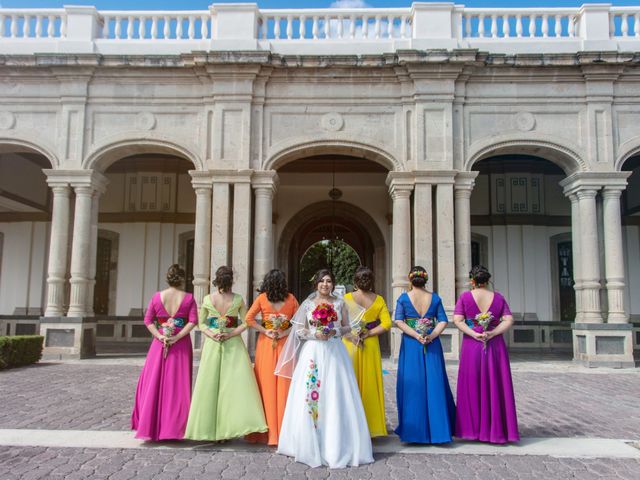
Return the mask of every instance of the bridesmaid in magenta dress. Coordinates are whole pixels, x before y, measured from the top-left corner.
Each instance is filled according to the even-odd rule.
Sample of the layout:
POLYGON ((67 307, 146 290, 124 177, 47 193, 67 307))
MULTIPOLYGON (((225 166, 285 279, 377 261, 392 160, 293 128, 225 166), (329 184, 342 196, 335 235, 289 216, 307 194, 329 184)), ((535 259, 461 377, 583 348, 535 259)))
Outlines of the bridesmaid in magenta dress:
POLYGON ((150 302, 143 321, 154 338, 150 346, 145 363, 139 378, 131 420, 131 429, 138 431, 134 437, 148 441, 182 439, 185 431, 191 400, 192 358, 192 346, 189 333, 198 322, 196 304, 192 295, 183 291, 186 276, 184 270, 178 265, 172 265, 167 274, 168 289, 155 293, 150 302))
POLYGON ((464 292, 459 298, 454 311, 454 323, 464 334, 461 350, 457 387, 457 402, 455 436, 464 439, 501 444, 520 441, 518 429, 515 400, 507 348, 502 334, 510 328, 513 322, 513 318, 507 302, 500 293, 491 291, 486 288, 491 276, 486 267, 476 266, 470 271, 470 278, 473 291, 464 292))

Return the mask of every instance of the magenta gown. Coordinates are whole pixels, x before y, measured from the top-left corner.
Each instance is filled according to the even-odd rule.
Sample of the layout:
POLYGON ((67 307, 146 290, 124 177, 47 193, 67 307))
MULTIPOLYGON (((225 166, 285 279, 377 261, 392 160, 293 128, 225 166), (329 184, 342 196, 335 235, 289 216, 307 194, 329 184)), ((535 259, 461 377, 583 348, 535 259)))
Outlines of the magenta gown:
MULTIPOLYGON (((134 406, 131 418, 131 429, 137 431, 135 437, 144 440, 151 441, 183 439, 189 412, 191 397, 192 365, 192 343, 188 334, 170 347, 167 356, 163 359, 163 344, 154 338, 150 346, 137 386, 134 406)), ((144 320, 145 326, 155 322, 163 323, 170 315, 165 309, 161 301, 160 292, 156 292, 150 302, 144 320)), ((197 307, 192 294, 186 294, 174 318, 186 326, 187 322, 197 324, 197 307)), ((181 330, 176 328, 175 335, 181 330)))
MULTIPOLYGON (((516 442, 520 440, 518 428, 514 393, 507 348, 502 335, 493 338, 487 343, 486 351, 482 343, 464 334, 461 348, 457 388, 457 400, 455 436, 462 439, 502 444, 508 442, 516 442)), ((475 331, 481 333, 484 329, 473 320, 481 313, 471 292, 467 291, 460 295, 453 314, 464 316, 467 325, 475 331)), ((502 317, 511 314, 508 304, 500 293, 495 292, 493 300, 488 310, 494 318, 489 325, 489 331, 498 325, 502 317)))

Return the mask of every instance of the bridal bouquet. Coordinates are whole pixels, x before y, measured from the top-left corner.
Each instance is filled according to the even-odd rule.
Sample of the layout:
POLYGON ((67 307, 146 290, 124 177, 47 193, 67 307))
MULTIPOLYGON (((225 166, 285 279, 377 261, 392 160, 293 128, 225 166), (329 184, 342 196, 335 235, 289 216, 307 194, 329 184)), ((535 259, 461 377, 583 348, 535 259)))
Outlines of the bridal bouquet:
POLYGON ((312 313, 313 322, 317 332, 327 335, 333 330, 334 324, 338 319, 337 314, 332 304, 328 303, 323 303, 316 306, 312 313))
MULTIPOLYGON (((264 326, 267 329, 275 332, 279 332, 281 330, 285 330, 289 328, 289 321, 287 316, 283 314, 270 314, 264 326)), ((272 340, 272 347, 275 349, 277 346, 278 338, 274 337, 272 340)))
MULTIPOLYGON (((417 320, 415 330, 420 335, 424 338, 426 338, 430 329, 434 328, 435 323, 433 318, 422 317, 417 320)), ((427 349, 427 344, 423 344, 423 352, 426 353, 427 349)))
MULTIPOLYGON (((176 332, 176 328, 183 326, 179 321, 180 319, 168 318, 165 322, 159 325, 158 329, 161 334, 167 338, 173 336, 176 332)), ((163 359, 167 357, 170 344, 165 340, 163 343, 163 359)))
MULTIPOLYGON (((478 325, 482 328, 485 333, 489 330, 490 325, 494 318, 491 312, 484 313, 480 313, 476 315, 474 319, 474 323, 478 325)), ((487 343, 484 340, 484 351, 486 352, 487 343)))
POLYGON ((353 328, 351 332, 353 336, 358 338, 358 342, 357 346, 364 349, 364 337, 367 331, 368 331, 367 326, 367 322, 363 320, 360 320, 357 325, 357 326, 353 328))

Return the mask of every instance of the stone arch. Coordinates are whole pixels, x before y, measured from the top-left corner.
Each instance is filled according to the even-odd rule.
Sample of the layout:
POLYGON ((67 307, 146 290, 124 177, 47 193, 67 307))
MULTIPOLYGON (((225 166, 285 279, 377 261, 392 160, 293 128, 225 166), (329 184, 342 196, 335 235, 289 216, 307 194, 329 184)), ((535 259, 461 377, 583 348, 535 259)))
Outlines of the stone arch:
POLYGON ((115 140, 105 144, 92 151, 86 158, 83 163, 83 168, 90 169, 96 169, 100 171, 105 171, 110 165, 123 158, 138 154, 151 153, 161 153, 173 155, 183 158, 191 162, 196 170, 204 170, 204 164, 198 155, 183 146, 165 138, 147 138, 130 138, 115 140))
POLYGON ((401 171, 405 170, 403 165, 395 159, 395 157, 381 147, 366 143, 349 140, 337 139, 319 139, 315 138, 307 139, 284 145, 277 149, 269 156, 264 165, 263 169, 268 170, 276 170, 293 161, 303 158, 318 155, 329 155, 333 154, 367 159, 377 163, 391 171, 401 171))
POLYGON ((531 138, 524 138, 512 135, 500 135, 476 142, 470 147, 468 156, 465 162, 463 170, 470 171, 475 163, 481 160, 498 155, 519 154, 527 154, 545 159, 561 167, 567 176, 578 171, 590 171, 589 167, 578 153, 578 149, 572 146, 567 146, 565 141, 542 135, 531 138))
MULTIPOLYGON (((360 208, 349 203, 338 201, 334 202, 328 200, 311 204, 303 208, 290 219, 283 230, 278 241, 277 258, 277 266, 291 275, 293 268, 291 261, 291 251, 295 237, 304 229, 320 219, 334 215, 342 221, 355 223, 363 232, 367 233, 368 239, 363 239, 364 242, 370 241, 371 255, 374 259, 374 265, 369 265, 375 270, 378 281, 377 287, 380 291, 380 287, 386 278, 385 239, 375 220, 366 212, 360 208)), ((292 278, 290 282, 293 286, 297 279, 297 274, 296 278, 292 278)), ((304 250, 311 245, 301 246, 304 250)))
POLYGON ((13 137, 4 137, 0 136, 0 153, 13 152, 20 152, 35 153, 45 157, 53 169, 58 168, 60 164, 59 160, 51 148, 40 145, 24 139, 13 137))
POLYGON ((621 171, 626 161, 635 156, 640 155, 640 137, 635 137, 623 143, 618 149, 619 153, 615 160, 614 167, 615 171, 621 171))

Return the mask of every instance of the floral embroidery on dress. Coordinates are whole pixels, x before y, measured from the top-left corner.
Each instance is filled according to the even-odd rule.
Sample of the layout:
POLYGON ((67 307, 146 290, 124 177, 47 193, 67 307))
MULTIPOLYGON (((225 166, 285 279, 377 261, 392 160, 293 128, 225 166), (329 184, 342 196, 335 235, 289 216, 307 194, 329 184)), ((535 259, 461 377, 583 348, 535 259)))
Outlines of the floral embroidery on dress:
POLYGON ((311 359, 307 372, 306 388, 307 390, 306 401, 308 409, 308 412, 311 416, 315 429, 317 426, 319 416, 318 405, 320 384, 320 380, 318 376, 318 368, 313 359, 311 359))

